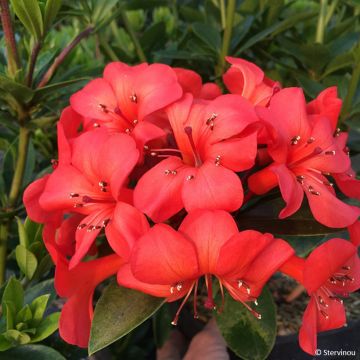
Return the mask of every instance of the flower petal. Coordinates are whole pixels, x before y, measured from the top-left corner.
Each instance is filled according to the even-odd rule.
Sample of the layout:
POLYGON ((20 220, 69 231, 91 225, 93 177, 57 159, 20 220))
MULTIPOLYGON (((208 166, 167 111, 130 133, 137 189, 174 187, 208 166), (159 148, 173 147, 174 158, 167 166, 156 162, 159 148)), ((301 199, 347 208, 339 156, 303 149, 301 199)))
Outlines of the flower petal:
POLYGON ((198 74, 194 71, 182 68, 173 68, 176 74, 178 81, 182 88, 184 94, 186 93, 190 93, 196 98, 198 98, 202 89, 202 80, 199 74, 198 74))
POLYGON ((152 284, 159 284, 172 286, 184 281, 194 279, 199 276, 199 270, 198 261, 194 244, 169 226, 164 224, 157 224, 141 237, 134 247, 131 260, 131 268, 134 275, 138 280, 152 284))
POLYGON ((180 158, 176 157, 169 157, 161 162, 144 174, 137 184, 134 193, 134 203, 136 207, 148 215, 153 221, 158 222, 164 221, 175 214, 183 208, 183 202, 181 196, 181 190, 184 179, 184 173, 183 175, 184 166, 180 158), (171 173, 171 171, 176 171, 176 174, 171 173), (170 171, 167 175, 167 170, 170 171))
POLYGON ((304 285, 309 293, 311 294, 324 285, 328 283, 328 279, 341 268, 341 266, 346 264, 348 260, 356 254, 357 250, 355 246, 350 242, 339 238, 335 238, 327 241, 312 251, 312 252, 307 259, 304 270, 304 285))
POLYGON ((211 162, 206 162, 199 168, 189 169, 189 176, 195 176, 190 180, 186 181, 183 187, 182 196, 185 207, 188 212, 198 209, 218 210, 235 211, 241 206, 243 199, 243 190, 241 181, 237 175, 232 171, 222 166, 217 166, 211 162))
POLYGON ((208 100, 212 100, 222 95, 221 89, 220 88, 217 84, 209 82, 204 84, 203 85, 201 89, 199 97, 202 99, 208 100))
POLYGON ((238 232, 237 226, 231 215, 225 211, 217 210, 213 211, 203 210, 198 210, 192 212, 186 216, 179 228, 179 232, 185 234, 195 245, 199 261, 199 268, 201 273, 216 273, 217 262, 221 261, 220 250, 231 237, 238 232))
POLYGON ((315 352, 317 348, 317 308, 315 299, 312 296, 303 316, 302 323, 299 333, 299 342, 300 346, 303 350, 311 355, 315 355, 315 352))
POLYGON ((79 129, 82 124, 83 124, 84 120, 83 116, 82 116, 76 112, 75 112, 71 106, 67 106, 61 113, 61 115, 59 121, 62 124, 66 138, 69 139, 73 138, 79 135, 79 129))

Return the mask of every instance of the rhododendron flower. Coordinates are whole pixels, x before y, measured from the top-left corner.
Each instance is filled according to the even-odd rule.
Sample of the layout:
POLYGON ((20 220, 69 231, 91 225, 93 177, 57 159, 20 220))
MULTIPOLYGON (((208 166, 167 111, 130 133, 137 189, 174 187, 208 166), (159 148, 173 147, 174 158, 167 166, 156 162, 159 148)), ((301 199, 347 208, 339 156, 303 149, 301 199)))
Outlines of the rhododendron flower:
POLYGON ((188 214, 177 231, 165 224, 157 224, 136 242, 129 264, 121 267, 118 273, 118 280, 119 284, 140 290, 155 296, 166 297, 168 301, 173 301, 186 296, 172 323, 176 324, 181 308, 194 290, 194 310, 196 314, 198 279, 204 275, 208 294, 205 306, 209 308, 215 308, 212 290, 213 275, 218 279, 222 293, 225 286, 233 298, 242 303, 255 315, 260 318, 259 314, 249 306, 247 302, 255 302, 267 280, 286 260, 294 254, 293 249, 283 240, 274 238, 271 234, 264 234, 251 230, 239 232, 235 222, 229 213, 219 210, 215 211, 199 210, 188 214))
POLYGON ((332 184, 325 176, 346 172, 350 166, 349 158, 340 147, 336 139, 337 131, 334 137, 330 121, 325 117, 315 117, 310 121, 306 111, 306 105, 303 93, 300 88, 287 88, 281 90, 272 97, 268 108, 257 108, 257 113, 264 121, 272 127, 274 135, 268 146, 268 152, 274 161, 267 167, 249 177, 249 187, 255 194, 262 194, 279 185, 281 193, 286 203, 286 207, 281 211, 279 217, 284 218, 293 214, 300 208, 305 191, 312 212, 317 221, 329 227, 345 227, 355 222, 360 214, 360 209, 346 204, 337 198, 332 184))
POLYGON ((299 334, 299 340, 301 348, 305 351, 313 355, 317 347, 317 333, 323 331, 339 328, 346 324, 346 316, 343 302, 339 297, 347 297, 350 292, 353 292, 360 288, 360 260, 358 255, 356 246, 345 240, 336 238, 326 242, 314 250, 306 260, 300 258, 294 257, 284 264, 280 270, 295 278, 303 284, 311 298, 303 316, 303 322, 299 334))
POLYGON ((105 67, 103 77, 90 81, 83 89, 71 96, 70 101, 72 108, 84 117, 85 128, 91 126, 96 127, 103 126, 118 132, 126 132, 134 137, 140 150, 149 141, 164 135, 164 131, 153 123, 154 119, 147 121, 149 116, 162 109, 178 99, 182 96, 182 89, 177 80, 176 74, 169 66, 162 64, 149 64, 144 63, 134 66, 129 66, 121 62, 112 62, 105 67))
MULTIPOLYGON (((142 214, 132 206, 132 191, 126 187, 129 174, 137 163, 139 154, 133 139, 125 134, 110 134, 104 129, 84 133, 68 143, 64 135, 61 124, 58 125, 59 146, 59 163, 54 172, 46 177, 46 184, 40 183, 43 187, 38 202, 39 206, 30 208, 29 216, 32 217, 32 209, 69 214, 77 213, 84 216, 78 224, 76 232, 76 249, 69 264, 71 268, 77 265, 82 258, 86 255, 95 239, 104 228, 109 242, 117 251, 121 251, 119 243, 124 245, 124 257, 128 252, 126 237, 132 237, 132 230, 136 233, 141 224, 147 223, 142 214), (124 222, 130 225, 126 227, 115 224, 124 222)), ((33 193, 39 194, 38 186, 31 184, 25 195, 25 199, 33 193)))
POLYGON ((212 100, 221 95, 221 90, 217 84, 208 82, 208 83, 203 84, 200 75, 194 71, 182 68, 173 68, 177 76, 179 83, 182 87, 184 93, 190 93, 196 98, 204 99, 208 100, 212 100))
POLYGON ((167 111, 178 149, 148 149, 153 155, 166 158, 147 172, 138 182, 134 195, 134 202, 137 207, 157 222, 163 221, 175 214, 184 207, 188 212, 198 208, 211 209, 220 209, 228 211, 235 211, 241 206, 243 199, 243 191, 241 181, 235 173, 249 168, 253 165, 256 154, 257 140, 257 130, 248 125, 256 125, 257 119, 254 109, 248 101, 237 95, 223 95, 210 102, 199 102, 193 103, 193 97, 188 93, 183 99, 170 106, 167 111))
POLYGON ((231 65, 228 71, 223 75, 223 80, 226 86, 231 93, 241 95, 255 105, 266 106, 273 94, 280 89, 280 84, 266 77, 261 69, 253 63, 250 62, 243 59, 231 57, 226 57, 226 59, 231 65))

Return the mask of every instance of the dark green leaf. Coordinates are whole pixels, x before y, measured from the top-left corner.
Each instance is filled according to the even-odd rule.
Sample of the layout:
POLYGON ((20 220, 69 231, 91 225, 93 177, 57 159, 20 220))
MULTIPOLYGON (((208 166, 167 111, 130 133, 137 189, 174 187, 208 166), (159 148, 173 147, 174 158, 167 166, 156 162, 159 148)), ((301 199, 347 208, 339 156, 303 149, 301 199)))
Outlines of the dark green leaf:
POLYGON ((15 360, 22 360, 26 359, 37 360, 67 360, 60 353, 53 349, 49 347, 42 345, 26 345, 24 346, 18 347, 7 351, 4 355, 8 357, 8 359, 15 360))
POLYGON ((36 160, 36 152, 33 143, 32 139, 30 139, 27 154, 25 169, 24 173, 23 182, 24 187, 28 185, 33 179, 36 160))
POLYGON ((4 302, 14 303, 15 311, 20 311, 23 306, 24 300, 24 293, 23 288, 21 284, 18 280, 13 277, 11 277, 8 282, 4 291, 2 299, 2 305, 4 308, 4 302))
POLYGON ((46 3, 45 7, 44 24, 44 30, 48 30, 55 19, 58 12, 61 6, 61 4, 62 0, 47 0, 46 3))
POLYGON ((144 51, 150 51, 150 52, 157 48, 158 49, 162 42, 166 40, 166 30, 165 23, 163 22, 159 22, 157 23, 152 25, 147 28, 140 39, 140 44, 141 44, 144 51))
POLYGON ((0 89, 1 89, 7 92, 13 96, 18 102, 22 103, 26 103, 30 101, 34 95, 34 91, 28 87, 19 83, 15 82, 15 81, 2 75, 0 75, 0 89))
POLYGON ((29 241, 31 243, 38 241, 41 241, 42 237, 42 228, 43 228, 42 224, 37 223, 32 221, 29 217, 26 217, 24 224, 27 235, 28 235, 29 241))
POLYGON ((157 348, 161 348, 169 337, 172 326, 171 324, 172 318, 169 307, 167 303, 165 303, 156 313, 153 318, 153 331, 156 344, 157 348))
POLYGON ((219 328, 229 348, 233 351, 240 357, 245 360, 261 360, 266 359, 268 355, 273 348, 276 336, 276 308, 270 292, 265 287, 262 293, 258 300, 258 306, 256 306, 256 311, 261 314, 261 319, 256 318, 250 311, 246 309, 244 305, 234 300, 230 295, 226 294, 224 311, 220 314, 216 314, 216 320, 219 328))
POLYGON ((339 70, 345 67, 348 67, 353 65, 355 60, 353 54, 350 52, 346 52, 348 53, 342 54, 332 59, 328 65, 327 66, 323 74, 322 73, 322 78, 323 78, 334 72, 339 70))
POLYGON ((104 348, 127 334, 151 316, 164 303, 163 299, 150 296, 144 293, 120 287, 113 281, 105 290, 97 304, 95 310, 91 331, 88 352, 92 354, 104 348))
POLYGON ((39 283, 34 286, 27 289, 25 295, 25 303, 30 303, 35 300, 35 299, 41 295, 48 294, 50 294, 50 299, 49 297, 48 303, 50 303, 55 299, 56 295, 54 287, 54 279, 48 279, 50 280, 46 280, 39 283))
POLYGON ((220 33, 217 29, 213 27, 208 24, 202 23, 197 22, 192 25, 192 29, 195 35, 206 44, 208 45, 210 49, 211 49, 217 53, 219 53, 221 45, 221 38, 220 33))
POLYGON ((0 334, 0 350, 1 352, 6 350, 12 347, 11 342, 8 340, 6 338, 3 334, 0 334))
POLYGON ((41 11, 39 6, 39 2, 36 0, 10 0, 15 13, 25 27, 31 34, 36 40, 41 40, 43 33, 43 23, 41 11))
POLYGON ((30 251, 23 246, 22 245, 18 245, 15 250, 16 258, 18 265, 21 270, 29 280, 31 280, 36 270, 38 263, 38 262, 35 255, 30 251))
POLYGON ((145 0, 147 1, 139 0, 128 0, 125 6, 127 10, 152 9, 155 7, 160 6, 165 6, 169 5, 169 1, 167 0, 145 0))
POLYGON ((33 314, 28 304, 26 304, 16 315, 15 325, 16 324, 23 322, 24 323, 30 321, 32 318, 33 314))
POLYGON ((263 232, 267 232, 279 235, 288 235, 309 236, 330 234, 338 232, 338 230, 333 228, 329 228, 322 225, 315 220, 307 204, 305 202, 300 210, 293 215, 284 219, 279 219, 278 217, 279 213, 285 204, 281 198, 277 197, 278 198, 263 198, 246 210, 240 213, 236 216, 236 220, 240 229, 242 230, 249 229, 254 229, 263 232))
POLYGON ((57 330, 59 322, 60 312, 56 312, 48 316, 40 322, 36 329, 36 335, 32 337, 31 342, 32 343, 38 342, 43 340, 49 336, 57 330))

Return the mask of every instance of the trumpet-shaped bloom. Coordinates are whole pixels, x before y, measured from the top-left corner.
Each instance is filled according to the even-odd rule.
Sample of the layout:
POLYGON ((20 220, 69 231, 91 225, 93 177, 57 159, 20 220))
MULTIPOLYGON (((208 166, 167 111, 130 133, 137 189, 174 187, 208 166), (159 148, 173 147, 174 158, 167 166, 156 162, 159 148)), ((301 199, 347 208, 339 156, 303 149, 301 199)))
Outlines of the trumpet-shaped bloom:
MULTIPOLYGON (((233 298, 242 303, 255 315, 260 318, 259 314, 249 306, 247 302, 255 302, 267 280, 286 260, 294 254, 293 249, 283 240, 274 238, 271 234, 264 234, 250 230, 239 232, 235 222, 229 213, 218 210, 214 211, 198 210, 191 213, 185 218, 177 231, 165 224, 157 224, 136 242, 129 264, 121 268, 118 273, 118 280, 119 284, 140 290, 155 296, 164 297, 169 301, 174 301, 185 296, 184 304, 194 289, 194 309, 196 317, 196 297, 199 277, 204 276, 208 294, 205 306, 209 308, 215 308, 212 291, 213 276, 219 280, 221 292, 225 286, 233 298)), ((180 306, 173 323, 176 324, 181 308, 180 306)))
MULTIPOLYGON (((97 236, 105 229, 108 241, 115 251, 120 252, 123 257, 129 252, 127 238, 131 242, 134 234, 144 226, 148 226, 144 215, 132 206, 132 190, 127 188, 128 176, 138 161, 139 153, 133 139, 125 134, 110 134, 104 129, 98 129, 94 131, 84 133, 68 143, 62 130, 61 124, 59 124, 58 132, 59 136, 59 163, 53 173, 47 177, 39 198, 38 203, 43 212, 61 212, 61 214, 81 214, 76 231, 75 240, 75 251, 70 262, 70 267, 75 267, 88 252, 97 236), (115 225, 124 223, 128 226, 115 225)), ((30 189, 34 188, 34 184, 30 189)))
POLYGON ((250 62, 243 59, 231 57, 226 57, 226 59, 231 65, 228 71, 223 75, 223 80, 226 86, 231 93, 243 96, 255 105, 266 106, 273 94, 277 92, 280 88, 280 84, 266 77, 261 69, 253 63, 250 62))
POLYGON ((346 316, 343 302, 340 297, 347 297, 349 293, 357 290, 360 286, 360 260, 357 254, 357 248, 351 243, 345 240, 336 238, 328 241, 314 250, 306 260, 295 257, 291 258, 280 270, 295 278, 302 283, 308 292, 310 300, 303 317, 303 322, 299 334, 299 343, 303 350, 313 355, 317 347, 317 333, 323 331, 339 328, 346 324, 346 316))
POLYGON ((168 65, 156 64, 149 65, 145 63, 134 66, 129 66, 120 62, 113 62, 106 66, 103 77, 90 81, 83 89, 71 96, 70 102, 73 109, 84 117, 84 124, 86 128, 90 126, 97 127, 102 126, 117 132, 126 132, 134 137, 140 150, 145 143, 151 140, 165 135, 164 131, 154 124, 154 119, 147 121, 149 116, 171 104, 182 96, 182 89, 178 82, 176 74, 168 65))
POLYGON ((187 94, 182 100, 170 106, 167 111, 176 142, 178 148, 162 149, 148 149, 155 156, 166 158, 151 169, 139 180, 134 195, 134 202, 137 207, 157 222, 163 221, 175 214, 184 207, 188 212, 197 209, 220 209, 232 212, 241 206, 243 199, 243 191, 241 181, 235 173, 249 168, 253 165, 256 154, 257 138, 256 123, 258 119, 251 104, 240 96, 236 95, 223 95, 210 102, 194 103, 191 95, 187 94))
POLYGON ((345 227, 355 222, 360 214, 360 209, 346 204, 337 198, 332 183, 328 180, 327 176, 347 171, 350 166, 350 160, 336 140, 338 132, 334 135, 330 121, 325 117, 316 117, 310 121, 306 111, 305 99, 301 88, 286 88, 274 95, 268 108, 257 108, 258 115, 268 124, 272 127, 275 135, 268 145, 268 152, 274 161, 269 166, 249 177, 249 187, 254 193, 262 194, 279 185, 286 206, 280 213, 280 218, 284 218, 296 212, 300 207, 305 193, 307 197, 311 210, 316 220, 329 227, 345 227))

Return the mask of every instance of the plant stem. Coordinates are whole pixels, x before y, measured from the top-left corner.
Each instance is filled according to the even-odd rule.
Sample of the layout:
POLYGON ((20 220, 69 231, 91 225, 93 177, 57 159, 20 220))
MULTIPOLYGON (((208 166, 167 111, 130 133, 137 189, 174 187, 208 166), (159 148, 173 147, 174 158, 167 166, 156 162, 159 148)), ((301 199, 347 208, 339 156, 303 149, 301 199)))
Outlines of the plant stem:
POLYGON ((321 44, 323 44, 324 40, 324 36, 326 24, 327 8, 327 0, 320 0, 320 9, 318 18, 316 35, 315 42, 321 44))
POLYGON ((93 31, 93 27, 88 27, 83 31, 76 36, 61 52, 55 59, 53 63, 44 75, 40 82, 38 86, 38 88, 44 87, 48 82, 51 78, 56 70, 62 63, 68 55, 81 40, 89 36, 92 31, 93 31))
POLYGON ((355 63, 352 74, 349 84, 347 92, 343 105, 341 115, 341 117, 339 121, 339 124, 346 119, 347 116, 350 111, 353 99, 357 89, 360 79, 360 45, 359 45, 356 50, 355 57, 355 63))
POLYGON ((32 84, 33 74, 35 67, 36 62, 39 52, 41 48, 41 43, 37 41, 34 46, 32 51, 29 64, 29 68, 27 78, 27 84, 30 88, 32 84))
POLYGON ((218 0, 220 1, 220 5, 221 21, 222 29, 225 29, 226 25, 226 21, 225 8, 225 0, 218 0))
POLYGON ((331 19, 331 17, 332 17, 337 5, 339 0, 333 0, 333 1, 330 5, 327 12, 325 20, 325 28, 331 19))
POLYGON ((225 67, 225 57, 228 55, 230 46, 231 38, 233 27, 234 16, 236 7, 236 0, 228 0, 226 12, 226 23, 224 32, 223 36, 222 47, 222 51, 221 51, 218 64, 216 68, 216 76, 219 77, 222 75, 225 67))
POLYGON ((1 14, 0 12, 1 19, 4 35, 7 52, 8 62, 8 68, 10 75, 14 76, 16 72, 21 66, 17 50, 15 38, 9 9, 9 5, 8 0, 0 0, 1 14))
POLYGON ((125 29, 128 31, 129 35, 130 36, 135 47, 136 52, 140 61, 143 62, 147 62, 147 60, 144 52, 132 26, 128 19, 125 9, 121 9, 121 14, 123 21, 125 29))
MULTIPOLYGON (((26 163, 28 147, 30 135, 30 132, 25 126, 20 127, 17 160, 14 175, 12 181, 6 209, 7 212, 11 212, 16 205, 22 186, 23 179, 26 163)), ((10 217, 9 219, 0 224, 0 285, 4 283, 5 277, 6 267, 7 241, 10 225, 12 219, 10 217)))

